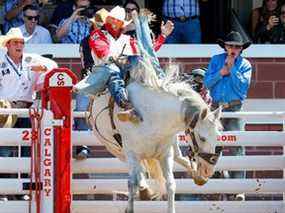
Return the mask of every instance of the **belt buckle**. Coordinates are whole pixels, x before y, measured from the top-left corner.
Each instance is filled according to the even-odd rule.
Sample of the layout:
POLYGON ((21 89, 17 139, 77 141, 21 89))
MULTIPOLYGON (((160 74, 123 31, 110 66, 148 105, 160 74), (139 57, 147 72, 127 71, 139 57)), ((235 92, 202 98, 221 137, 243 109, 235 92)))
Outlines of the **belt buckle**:
POLYGON ((187 17, 185 16, 180 16, 179 19, 181 22, 185 22, 187 19, 187 17))
POLYGON ((220 101, 219 106, 222 106, 224 108, 229 108, 230 106, 230 104, 225 102, 221 102, 220 101))

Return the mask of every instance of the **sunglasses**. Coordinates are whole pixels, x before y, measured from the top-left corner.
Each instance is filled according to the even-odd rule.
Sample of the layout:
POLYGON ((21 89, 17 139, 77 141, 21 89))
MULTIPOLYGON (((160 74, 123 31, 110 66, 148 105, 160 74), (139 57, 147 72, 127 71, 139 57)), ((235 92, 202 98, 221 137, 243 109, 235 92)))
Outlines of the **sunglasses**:
POLYGON ((125 8, 126 13, 131 13, 133 11, 138 11, 138 9, 136 8, 125 8))
POLYGON ((36 21, 38 21, 40 17, 39 15, 37 16, 33 16, 23 15, 30 21, 34 19, 36 21))

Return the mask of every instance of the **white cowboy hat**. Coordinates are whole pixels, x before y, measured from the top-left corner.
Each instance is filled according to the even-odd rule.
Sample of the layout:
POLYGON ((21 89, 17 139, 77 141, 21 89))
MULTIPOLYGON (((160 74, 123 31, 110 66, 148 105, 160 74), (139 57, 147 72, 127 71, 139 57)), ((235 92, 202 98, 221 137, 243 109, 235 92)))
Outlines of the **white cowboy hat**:
POLYGON ((89 19, 92 23, 97 25, 98 23, 100 24, 101 22, 102 26, 104 24, 107 17, 109 15, 109 11, 104 8, 101 9, 96 12, 94 17, 90 19, 89 19))
POLYGON ((7 33, 6 35, 0 36, 0 45, 1 47, 5 47, 7 42, 11 40, 12 39, 23 39, 24 41, 24 37, 20 29, 18 28, 11 28, 7 33))
POLYGON ((125 26, 131 23, 132 21, 133 20, 127 21, 125 20, 126 14, 125 9, 123 7, 118 6, 114 7, 109 13, 108 16, 112 17, 121 21, 124 22, 124 26, 125 26))

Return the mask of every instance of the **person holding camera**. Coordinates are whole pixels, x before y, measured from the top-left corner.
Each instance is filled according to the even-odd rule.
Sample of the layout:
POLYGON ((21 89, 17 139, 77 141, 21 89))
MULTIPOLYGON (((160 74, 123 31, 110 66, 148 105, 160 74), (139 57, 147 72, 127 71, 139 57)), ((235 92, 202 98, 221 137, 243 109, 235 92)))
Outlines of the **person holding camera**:
POLYGON ((278 17, 273 17, 269 19, 268 24, 266 28, 260 35, 262 41, 264 41, 264 43, 279 44, 284 44, 285 42, 285 4, 284 4, 281 6, 279 19, 278 17))
POLYGON ((266 41, 264 37, 264 33, 271 29, 279 24, 279 18, 278 18, 280 13, 279 10, 279 6, 280 4, 278 0, 263 0, 263 3, 261 7, 257 8, 256 8, 252 11, 251 22, 251 27, 252 35, 254 42, 259 43, 266 43, 266 41))
POLYGON ((88 0, 75 0, 75 7, 76 7, 74 11, 70 17, 62 20, 61 21, 56 31, 56 38, 62 43, 67 43, 80 44, 80 43, 83 39, 89 35, 90 31, 91 23, 89 19, 90 18, 95 14, 95 9, 91 8, 90 5, 90 1, 88 0))

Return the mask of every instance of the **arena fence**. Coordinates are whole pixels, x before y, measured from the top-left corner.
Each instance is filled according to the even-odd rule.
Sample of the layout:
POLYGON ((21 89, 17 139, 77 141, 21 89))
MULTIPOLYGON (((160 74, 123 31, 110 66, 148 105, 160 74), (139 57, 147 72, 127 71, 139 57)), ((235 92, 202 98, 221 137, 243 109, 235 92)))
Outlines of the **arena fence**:
MULTIPOLYGON (((26 213, 30 212, 59 213, 89 213, 93 212, 112 213, 124 212, 126 205, 126 201, 112 200, 72 200, 72 195, 103 194, 114 194, 127 191, 127 179, 116 174, 127 173, 127 165, 115 158, 89 158, 83 161, 71 160, 70 141, 74 145, 88 145, 97 147, 101 145, 91 131, 71 131, 71 120, 66 117, 70 112, 71 105, 66 103, 59 106, 66 108, 63 114, 57 107, 56 100, 63 97, 62 93, 71 94, 71 86, 76 81, 74 76, 67 70, 57 69, 47 76, 42 88, 45 101, 42 105, 44 113, 41 124, 42 133, 40 138, 43 143, 41 148, 42 152, 41 161, 43 165, 41 169, 41 195, 40 210, 38 209, 36 201, 14 201, 0 202, 0 213, 26 213), (99 174, 103 177, 112 174, 111 178, 71 179, 71 172, 75 174, 99 174), (50 147, 44 146, 54 142, 50 147), (51 151, 55 147, 55 152, 51 151)), ((205 186, 196 186, 190 178, 176 179, 178 194, 192 194, 241 193, 261 195, 265 194, 281 195, 285 193, 285 181, 284 177, 285 159, 284 153, 285 131, 229 131, 222 134, 216 141, 217 145, 230 146, 283 147, 283 154, 275 155, 227 156, 222 156, 217 165, 217 170, 228 170, 237 171, 241 170, 254 171, 283 171, 283 177, 277 178, 225 179, 211 179, 205 186)), ((200 213, 243 213, 285 213, 284 195, 280 200, 270 201, 176 201, 176 212, 181 213, 195 212, 200 213)), ((1 128, 0 133, 1 137, 0 146, 20 147, 32 145, 32 129, 1 128)), ((0 157, 0 173, 31 173, 31 158, 19 157, 0 157)), ((19 175, 17 179, 0 179, 0 194, 5 195, 28 194, 30 190, 23 186, 31 181, 19 175)), ((280 123, 285 121, 285 112, 240 112, 238 113, 224 113, 223 117, 240 117, 246 119, 250 117, 262 117, 267 122, 273 117, 280 118, 280 123)), ((166 201, 135 201, 135 213, 145 212, 158 213, 166 212, 166 201)), ((0 114, 16 114, 20 117, 29 117, 29 110, 23 109, 0 109, 0 114)), ((74 112, 72 117, 85 117, 86 112, 74 112)), ((175 172, 186 172, 181 166, 175 164, 175 172)), ((181 146, 185 146, 183 133, 178 135, 181 146)), ((66 97, 71 98, 68 94, 66 97)))

